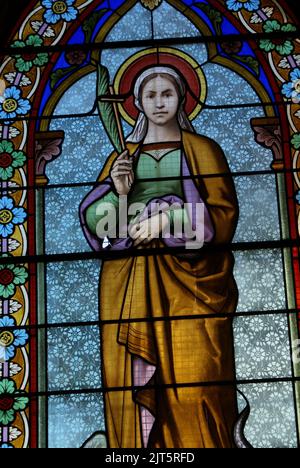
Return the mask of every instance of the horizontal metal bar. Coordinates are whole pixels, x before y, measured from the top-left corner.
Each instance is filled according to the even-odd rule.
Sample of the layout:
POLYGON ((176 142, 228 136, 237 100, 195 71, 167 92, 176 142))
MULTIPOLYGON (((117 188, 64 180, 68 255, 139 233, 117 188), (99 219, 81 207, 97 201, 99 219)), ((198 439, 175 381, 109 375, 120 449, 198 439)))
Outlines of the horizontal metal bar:
POLYGON ((15 330, 26 329, 32 333, 37 332, 40 330, 48 330, 46 331, 77 328, 103 327, 109 325, 137 323, 149 323, 166 322, 168 323, 176 321, 189 320, 212 320, 228 318, 228 319, 245 318, 264 316, 292 316, 300 313, 300 309, 286 310, 288 309, 278 309, 276 310, 270 310, 250 311, 230 313, 217 313, 213 312, 209 314, 195 314, 185 315, 153 317, 128 319, 108 320, 102 320, 92 321, 76 322, 72 321, 68 322, 52 322, 36 324, 20 325, 0 327, 0 329, 11 331, 15 330))
MULTIPOLYGON (((106 250, 102 252, 84 252, 53 254, 2 257, 0 259, 0 265, 11 265, 28 264, 69 262, 74 261, 101 260, 105 261, 112 260, 117 260, 122 258, 146 256, 161 255, 170 255, 174 256, 182 254, 195 254, 195 250, 186 249, 185 247, 179 247, 173 248, 166 247, 162 248, 151 248, 139 249, 135 248, 125 249, 121 251, 116 251, 106 250)), ((206 245, 200 250, 196 251, 200 256, 211 253, 216 253, 234 251, 277 250, 287 248, 300 247, 300 239, 285 239, 287 240, 269 241, 245 242, 240 242, 225 244, 210 244, 206 245)))
MULTIPOLYGON (((3 125, 10 124, 17 122, 29 122, 33 121, 36 122, 62 120, 68 120, 78 118, 93 118, 98 116, 96 112, 95 103, 91 110, 84 113, 71 114, 51 115, 47 116, 43 115, 39 116, 28 116, 12 118, 0 119, 0 123, 3 125)), ((246 103, 241 103, 221 105, 211 105, 203 103, 199 100, 195 100, 202 105, 203 110, 208 110, 212 111, 223 110, 244 109, 255 108, 273 108, 277 106, 286 106, 291 104, 293 102, 290 100, 284 100, 268 102, 246 103)))
MULTIPOLYGON (((196 180, 201 180, 217 178, 227 178, 225 177, 234 178, 244 177, 265 176, 275 176, 279 174, 293 174, 300 173, 300 169, 284 169, 278 169, 246 171, 241 171, 225 173, 203 174, 175 177, 165 177, 139 178, 138 182, 170 181, 196 180)), ((81 183, 49 184, 44 186, 36 185, 21 186, 13 187, 0 185, 0 192, 14 192, 16 193, 20 191, 44 191, 66 188, 80 188, 84 187, 89 188, 94 188, 103 185, 107 185, 103 182, 90 182, 86 181, 81 183)))
POLYGON ((221 387, 232 387, 248 385, 273 384, 294 383, 300 383, 300 377, 280 377, 278 378, 243 379, 232 380, 197 382, 176 383, 160 384, 141 386, 108 387, 87 388, 64 390, 56 390, 36 392, 30 392, 25 394, 31 399, 42 397, 55 397, 66 396, 102 394, 120 392, 135 392, 143 390, 160 390, 173 389, 196 388, 221 387))
POLYGON ((210 35, 204 35, 185 37, 159 38, 150 38, 139 40, 98 42, 77 44, 66 44, 62 45, 58 44, 49 46, 36 46, 14 47, 0 47, 0 55, 11 56, 36 53, 60 53, 81 50, 87 52, 98 50, 99 51, 108 50, 151 47, 161 47, 171 45, 207 44, 212 43, 217 44, 230 42, 239 40, 243 42, 250 41, 257 41, 265 39, 275 40, 282 39, 300 39, 300 31, 298 28, 296 31, 284 32, 286 31, 271 32, 236 34, 210 35))

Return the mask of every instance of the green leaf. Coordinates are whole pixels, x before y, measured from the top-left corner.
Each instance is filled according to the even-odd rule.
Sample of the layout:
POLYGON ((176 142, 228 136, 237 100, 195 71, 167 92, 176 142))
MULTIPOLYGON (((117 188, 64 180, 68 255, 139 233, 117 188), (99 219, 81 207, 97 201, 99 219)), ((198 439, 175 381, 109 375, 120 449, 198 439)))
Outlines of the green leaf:
MULTIPOLYGON (((102 102, 98 100, 98 107, 101 120, 106 131, 113 145, 119 154, 122 152, 122 148, 120 139, 116 120, 112 104, 108 102, 102 102)), ((109 73, 106 67, 99 65, 98 70, 98 96, 109 95, 109 73)))
POLYGON ((6 181, 12 178, 14 171, 12 167, 9 167, 5 169, 4 168, 0 168, 0 180, 5 181, 6 181))
POLYGON ((287 56, 292 54, 294 50, 294 46, 292 42, 287 40, 283 44, 276 46, 276 49, 279 54, 283 56, 287 56))
POLYGON ((15 391, 15 384, 13 380, 5 379, 3 379, 0 383, 0 395, 3 394, 13 394, 15 391))
POLYGON ((12 45, 12 47, 21 48, 22 48, 26 47, 26 43, 23 41, 17 41, 19 40, 15 41, 12 45))
POLYGON ((262 39, 264 40, 260 40, 259 47, 266 52, 269 52, 274 50, 276 46, 275 45, 271 40, 267 39, 262 39))
POLYGON ((270 33, 277 31, 280 31, 281 27, 280 23, 276 20, 267 20, 263 27, 265 32, 270 33))
POLYGON ((18 71, 23 73, 31 70, 33 66, 33 62, 31 61, 26 61, 21 57, 20 56, 17 60, 15 65, 18 71))
POLYGON ((292 144, 295 149, 298 150, 300 149, 300 133, 297 134, 296 133, 292 139, 292 144))
POLYGON ((21 151, 14 151, 12 154, 13 158, 12 167, 15 168, 22 167, 26 161, 26 155, 21 151))
POLYGON ((109 10, 105 8, 95 12, 90 15, 87 20, 83 23, 82 28, 85 34, 85 40, 87 43, 91 41, 92 35, 95 28, 100 19, 106 14, 109 10))
POLYGON ((23 267, 15 267, 13 271, 15 276, 14 281, 13 281, 15 285, 25 284, 26 281, 28 277, 28 274, 25 268, 23 267))
POLYGON ((285 24, 281 27, 281 29, 282 31, 287 32, 294 32, 298 29, 292 24, 289 23, 285 24))
POLYGON ((12 284, 11 284, 7 286, 0 285, 0 297, 6 299, 14 295, 15 291, 15 286, 12 284))
POLYGON ((41 67, 48 63, 49 59, 48 54, 46 53, 41 53, 37 55, 36 59, 33 60, 34 65, 41 67))
POLYGON ((255 74, 259 76, 260 71, 260 67, 259 63, 256 59, 251 56, 240 56, 236 55, 232 57, 243 63, 252 69, 255 73, 255 74))
POLYGON ((218 35, 221 35, 222 31, 221 30, 221 26, 223 19, 221 13, 209 5, 203 3, 197 2, 193 5, 193 6, 197 7, 205 13, 211 21, 218 35))
POLYGON ((5 152, 12 153, 14 149, 14 148, 13 144, 9 141, 5 140, 2 140, 0 143, 0 154, 1 152, 5 152))
POLYGON ((13 409, 16 411, 23 410, 28 406, 29 400, 27 397, 16 397, 15 400, 15 404, 14 402, 13 409))
POLYGON ((1 411, 0 409, 0 424, 6 426, 14 421, 15 417, 15 411, 13 410, 5 411, 1 411))
POLYGON ((36 35, 32 35, 28 36, 27 40, 26 41, 26 45, 31 46, 33 46, 38 47, 43 45, 43 40, 39 35, 35 34, 36 35))
POLYGON ((109 91, 110 81, 108 69, 100 64, 98 67, 98 95, 105 95, 109 94, 109 91))
POLYGON ((76 66, 72 66, 67 68, 62 69, 58 69, 54 72, 51 75, 50 79, 50 83, 51 89, 54 89, 58 82, 68 75, 72 72, 76 70, 77 67, 76 66))

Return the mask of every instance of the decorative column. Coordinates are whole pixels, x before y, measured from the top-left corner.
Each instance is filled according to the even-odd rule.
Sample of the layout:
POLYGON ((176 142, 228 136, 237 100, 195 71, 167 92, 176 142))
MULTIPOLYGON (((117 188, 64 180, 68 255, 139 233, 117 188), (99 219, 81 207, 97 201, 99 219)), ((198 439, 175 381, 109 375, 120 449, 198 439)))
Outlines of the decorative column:
MULTIPOLYGON (((64 131, 56 131, 54 132, 40 132, 36 133, 35 153, 35 163, 36 173, 35 182, 37 187, 36 192, 36 254, 41 255, 45 254, 45 232, 44 228, 45 224, 45 190, 49 181, 46 175, 46 170, 47 164, 52 162, 61 155, 64 138, 64 131)), ((47 312, 46 308, 47 300, 45 292, 46 270, 46 265, 40 262, 37 266, 37 304, 38 324, 46 327, 38 329, 38 387, 40 392, 47 392, 47 387, 47 312)), ((39 448, 47 448, 47 397, 39 398, 39 448)))

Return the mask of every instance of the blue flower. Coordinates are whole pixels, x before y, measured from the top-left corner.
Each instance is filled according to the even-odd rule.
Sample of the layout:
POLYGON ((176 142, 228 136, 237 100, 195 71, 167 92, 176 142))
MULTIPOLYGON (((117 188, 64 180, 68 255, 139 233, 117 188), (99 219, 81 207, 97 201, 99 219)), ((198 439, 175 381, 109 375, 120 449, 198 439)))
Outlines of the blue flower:
POLYGON ((16 348, 23 346, 27 343, 29 337, 27 333, 24 329, 17 329, 15 330, 8 327, 15 327, 16 324, 14 319, 5 315, 4 317, 0 319, 0 361, 5 362, 14 357, 16 352, 16 348))
POLYGON ((250 12, 255 11, 257 11, 260 7, 260 0, 227 0, 226 2, 229 10, 237 12, 243 9, 244 9, 250 12))
POLYGON ((290 99, 296 104, 300 103, 300 69, 298 68, 297 68, 290 73, 290 82, 283 85, 282 90, 283 95, 290 99))
POLYGON ((9 197, 5 196, 0 199, 0 236, 6 238, 13 234, 16 225, 23 224, 27 216, 26 212, 23 208, 15 207, 13 199, 9 197))
POLYGON ((76 0, 42 0, 42 4, 46 9, 44 16, 45 21, 50 24, 55 24, 62 20, 69 22, 76 19, 78 14, 78 10, 73 6, 76 0))
POLYGON ((14 118, 18 115, 26 115, 30 111, 31 107, 29 100, 21 98, 21 90, 16 87, 17 86, 13 86, 5 89, 3 97, 0 97, 0 119, 14 118))
POLYGON ((4 444, 0 444, 0 449, 14 449, 14 447, 10 444, 2 443, 4 444))

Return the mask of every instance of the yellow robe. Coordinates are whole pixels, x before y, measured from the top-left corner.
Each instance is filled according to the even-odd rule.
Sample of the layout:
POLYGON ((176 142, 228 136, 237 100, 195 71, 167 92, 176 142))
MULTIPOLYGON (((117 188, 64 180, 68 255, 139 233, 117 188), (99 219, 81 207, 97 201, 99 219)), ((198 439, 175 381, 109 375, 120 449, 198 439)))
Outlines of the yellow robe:
MULTIPOLYGON (((198 258, 193 260, 172 255, 159 255, 132 257, 104 262, 101 275, 100 302, 101 320, 110 320, 150 318, 154 320, 127 324, 107 324, 102 326, 101 335, 102 340, 103 384, 106 389, 105 398, 105 411, 109 448, 140 448, 142 444, 139 404, 145 406, 156 418, 147 447, 156 448, 233 448, 233 429, 237 416, 232 321, 226 314, 235 312, 238 298, 238 292, 233 276, 234 259, 230 251, 200 252, 198 258), (114 390, 118 387, 132 387, 132 356, 137 356, 156 366, 156 372, 151 383, 157 385, 157 389, 147 389, 137 392, 130 390, 114 390), (171 319, 180 316, 207 315, 212 318, 171 319), (213 318, 215 313, 225 313, 224 318, 213 318), (160 317, 170 317, 167 321, 155 320, 160 317), (216 385, 218 381, 230 382, 226 385, 216 385)), ((223 174, 216 177, 209 177, 196 180, 196 185, 207 207, 215 229, 214 244, 230 243, 235 232, 238 216, 238 206, 235 189, 225 157, 217 144, 205 137, 183 132, 183 145, 190 172, 195 175, 223 174)), ((99 178, 102 182, 108 175, 117 154, 113 154, 108 160, 99 178)), ((131 155, 136 151, 137 145, 127 144, 131 155)), ((151 247, 161 245, 159 241, 153 241, 151 247)))

